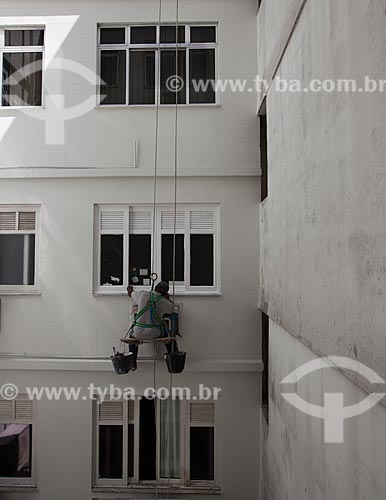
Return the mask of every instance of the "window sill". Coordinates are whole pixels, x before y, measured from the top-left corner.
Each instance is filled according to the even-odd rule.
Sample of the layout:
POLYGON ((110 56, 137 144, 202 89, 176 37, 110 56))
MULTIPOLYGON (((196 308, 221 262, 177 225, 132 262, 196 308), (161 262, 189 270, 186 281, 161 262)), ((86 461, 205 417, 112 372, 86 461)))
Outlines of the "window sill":
MULTIPOLYGON (((141 109, 146 108, 153 109, 157 108, 155 104, 151 104, 147 105, 146 104, 138 105, 114 104, 110 105, 97 105, 95 109, 114 109, 118 108, 125 109, 141 109)), ((203 103, 199 104, 179 104, 177 108, 220 108, 222 104, 218 103, 203 103)), ((175 109, 175 104, 168 104, 166 105, 160 105, 160 109, 161 108, 175 109)))
POLYGON ((38 489, 36 485, 9 484, 0 484, 0 492, 29 492, 34 491, 32 492, 38 491, 38 489))
POLYGON ((40 110, 42 109, 46 109, 45 106, 41 105, 37 106, 29 105, 31 106, 25 105, 27 106, 0 106, 0 110, 16 110, 29 109, 27 110, 34 109, 40 110))
POLYGON ((3 296, 16 296, 27 295, 40 296, 41 292, 40 291, 36 289, 32 290, 21 289, 19 290, 15 289, 11 290, 5 290, 0 289, 0 297, 3 296))
MULTIPOLYGON (((184 292, 176 292, 175 295, 177 297, 183 296, 192 297, 218 297, 222 296, 222 293, 218 291, 188 291, 184 292)), ((127 292, 93 292, 93 297, 127 297, 127 292)))
MULTIPOLYGON (((221 495, 222 491, 220 486, 198 486, 170 485, 170 493, 174 494, 178 493, 204 495, 221 495)), ((92 490, 93 493, 123 493, 127 492, 142 493, 154 493, 156 489, 156 486, 143 485, 139 485, 131 485, 124 487, 111 487, 109 486, 105 487, 99 486, 101 487, 94 486, 92 490)), ((165 493, 168 489, 167 485, 158 485, 158 490, 165 493)))

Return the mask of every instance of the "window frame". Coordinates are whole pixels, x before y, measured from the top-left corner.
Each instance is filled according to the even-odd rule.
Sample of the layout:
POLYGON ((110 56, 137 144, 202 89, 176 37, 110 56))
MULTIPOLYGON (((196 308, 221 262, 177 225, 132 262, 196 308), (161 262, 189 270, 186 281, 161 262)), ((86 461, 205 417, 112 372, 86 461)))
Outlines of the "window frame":
MULTIPOLYGON (((37 487, 37 443, 36 406, 36 401, 32 401, 27 395, 19 394, 16 399, 11 401, 14 407, 17 401, 30 401, 32 406, 32 418, 24 420, 15 418, 11 419, 0 419, 0 423, 9 424, 15 424, 30 425, 32 426, 31 455, 32 464, 31 469, 31 477, 5 478, 0 477, 0 492, 2 487, 10 487, 10 486, 18 488, 31 487, 37 487)), ((9 400, 5 400, 0 397, 0 401, 5 401, 9 402, 9 400)))
POLYGON ((93 454, 94 458, 92 480, 93 489, 106 489, 117 488, 121 490, 137 490, 142 491, 146 489, 154 490, 157 482, 159 487, 167 487, 169 483, 173 489, 179 488, 184 489, 189 488, 201 491, 207 489, 220 490, 221 451, 220 444, 220 414, 219 399, 202 401, 192 399, 180 401, 180 417, 181 443, 180 452, 181 462, 180 467, 181 475, 180 479, 164 478, 160 477, 160 422, 160 399, 156 403, 157 425, 157 480, 139 480, 139 451, 140 429, 140 404, 141 396, 135 398, 134 403, 134 420, 128 420, 129 405, 133 400, 120 400, 105 398, 104 402, 123 403, 123 420, 99 421, 99 399, 95 395, 93 403, 93 454), (123 470, 122 479, 99 479, 99 429, 100 425, 123 425, 123 431, 123 470), (212 427, 214 431, 214 480, 190 480, 190 427, 212 427), (214 407, 214 422, 191 423, 190 418, 190 406, 198 403, 212 403, 214 407), (134 477, 128 477, 128 424, 134 424, 134 477))
MULTIPOLYGON (((128 107, 132 108, 141 107, 156 107, 158 102, 160 107, 175 107, 175 104, 163 104, 160 102, 161 88, 161 77, 160 54, 161 50, 176 50, 176 43, 160 43, 160 37, 161 27, 166 26, 175 26, 174 22, 164 22, 157 25, 153 23, 107 24, 98 24, 97 29, 97 65, 98 75, 101 75, 101 52, 104 50, 126 50, 126 92, 124 104, 102 104, 100 96, 101 87, 98 82, 97 89, 97 107, 103 108, 116 107, 128 107), (148 104, 130 104, 130 51, 134 50, 144 51, 143 50, 155 51, 155 79, 159 76, 155 86, 155 96, 154 103, 148 104), (154 26, 156 29, 156 43, 152 44, 131 44, 131 28, 145 27, 154 26), (106 28, 125 28, 125 44, 101 44, 101 29, 106 28)), ((214 91, 215 101, 212 103, 190 103, 190 59, 189 55, 191 50, 200 49, 213 49, 215 52, 215 81, 218 82, 219 72, 218 38, 219 30, 219 22, 185 23, 180 22, 178 27, 185 26, 185 43, 178 43, 178 50, 186 50, 186 78, 185 82, 186 98, 186 102, 177 105, 180 107, 187 106, 216 106, 220 105, 220 92, 214 91), (195 27, 210 27, 215 27, 216 33, 216 42, 204 43, 191 43, 190 38, 190 28, 195 27)))
POLYGON ((19 212, 35 212, 35 230, 0 230, 0 235, 7 234, 18 234, 22 235, 27 234, 35 234, 35 247, 34 270, 34 285, 0 285, 0 295, 39 294, 39 265, 40 243, 40 211, 41 207, 38 205, 0 205, 0 212, 16 212, 16 228, 18 223, 19 212))
POLYGON ((47 33, 45 25, 14 25, 8 26, 4 24, 0 26, 0 109, 5 109, 44 108, 44 104, 45 94, 44 90, 45 72, 45 63, 46 33, 47 33), (40 105, 30 105, 26 104, 18 106, 3 106, 2 102, 3 98, 3 57, 4 53, 30 53, 33 52, 37 52, 42 53, 42 78, 41 101, 40 105), (44 42, 42 46, 5 46, 5 31, 17 31, 20 30, 44 30, 44 42))
MULTIPOLYGON (((212 204, 178 204, 177 212, 185 211, 185 227, 184 231, 176 230, 176 234, 185 234, 185 282, 176 282, 175 295, 219 295, 221 291, 221 255, 220 248, 221 234, 220 203, 212 204), (190 234, 213 234, 213 286, 190 286, 190 234), (213 211, 213 218, 214 226, 213 230, 199 230, 189 229, 189 213, 196 210, 203 211, 213 211)), ((129 283, 129 234, 152 234, 152 231, 139 230, 131 233, 129 219, 130 210, 139 211, 144 210, 153 211, 153 207, 148 204, 95 204, 94 209, 94 282, 93 291, 94 295, 119 295, 126 294, 126 289, 129 283), (123 282, 122 286, 100 286, 101 256, 101 234, 123 234, 124 240, 123 282), (100 230, 100 212, 109 210, 116 211, 125 211, 124 219, 125 229, 121 232, 115 231, 107 232, 100 230)), ((162 230, 161 221, 161 213, 166 210, 174 213, 174 206, 167 204, 158 204, 156 211, 156 241, 151 240, 151 251, 155 256, 155 270, 160 280, 162 275, 161 262, 161 242, 162 234, 173 234, 174 230, 162 230)), ((150 286, 134 285, 136 291, 148 290, 150 286)))

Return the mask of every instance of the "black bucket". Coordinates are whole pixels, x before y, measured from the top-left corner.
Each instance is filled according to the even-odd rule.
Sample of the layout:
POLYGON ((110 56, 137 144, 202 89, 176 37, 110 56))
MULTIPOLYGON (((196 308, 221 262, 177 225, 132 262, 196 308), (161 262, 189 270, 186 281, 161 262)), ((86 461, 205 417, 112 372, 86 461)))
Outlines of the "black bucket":
POLYGON ((132 353, 128 353, 126 354, 122 353, 118 353, 118 354, 111 356, 112 363, 116 374, 121 375, 129 373, 131 369, 132 365, 132 353))
POLYGON ((172 353, 165 354, 165 357, 167 366, 169 373, 176 374, 182 373, 184 369, 185 365, 186 357, 186 352, 170 352, 172 353))

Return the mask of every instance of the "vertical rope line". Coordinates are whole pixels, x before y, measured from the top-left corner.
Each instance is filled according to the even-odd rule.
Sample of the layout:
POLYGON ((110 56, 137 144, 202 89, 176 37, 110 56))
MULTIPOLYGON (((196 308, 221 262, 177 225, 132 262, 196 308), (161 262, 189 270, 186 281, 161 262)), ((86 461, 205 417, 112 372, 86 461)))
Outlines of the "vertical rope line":
POLYGON ((177 179, 178 171, 178 108, 179 80, 178 75, 179 77, 178 42, 179 14, 179 0, 176 0, 176 77, 177 87, 175 105, 175 119, 174 142, 174 223, 173 246, 173 304, 175 304, 176 271, 176 240, 177 218, 177 204, 178 182, 178 177, 177 179))
MULTIPOLYGON (((158 47, 155 56, 159 61, 155 60, 156 75, 155 76, 155 88, 156 106, 155 129, 155 140, 154 163, 154 175, 153 198, 152 246, 151 272, 154 272, 155 268, 155 252, 156 244, 155 240, 156 234, 156 219, 157 197, 157 182, 158 160, 159 126, 160 102, 160 66, 161 62, 160 39, 160 33, 159 34, 158 47)), ((162 0, 159 0, 158 19, 158 30, 160 32, 162 17, 162 0)))
MULTIPOLYGON (((155 81, 156 110, 155 127, 155 140, 154 163, 154 180, 153 203, 153 211, 152 244, 152 253, 151 272, 155 271, 156 226, 157 190, 158 153, 159 126, 160 96, 160 73, 161 55, 160 44, 161 46, 160 36, 162 16, 162 0, 159 0, 158 11, 158 47, 155 54, 155 66, 156 70, 155 81)), ((156 493, 155 498, 158 500, 158 475, 159 471, 158 440, 158 433, 157 429, 158 423, 158 409, 157 398, 154 399, 155 423, 155 456, 156 493)), ((154 390, 156 390, 156 342, 154 342, 153 383, 154 390)))

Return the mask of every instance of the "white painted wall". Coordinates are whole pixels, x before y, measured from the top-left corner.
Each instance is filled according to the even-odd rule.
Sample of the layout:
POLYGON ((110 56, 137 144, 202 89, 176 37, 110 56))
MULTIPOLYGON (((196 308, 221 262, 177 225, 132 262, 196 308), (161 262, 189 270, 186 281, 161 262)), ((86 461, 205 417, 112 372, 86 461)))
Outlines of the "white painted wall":
MULTIPOLYGON (((280 383, 288 374, 303 364, 317 358, 312 352, 274 322, 270 321, 270 415, 269 432, 262 416, 262 424, 268 436, 264 441, 264 455, 260 464, 265 471, 266 482, 260 498, 268 500, 381 500, 385 499, 386 483, 385 473, 386 453, 384 431, 386 416, 386 407, 379 405, 361 416, 345 421, 344 428, 344 444, 325 444, 323 421, 299 412, 280 396, 284 388, 280 383)), ((368 395, 335 369, 326 369, 307 376, 294 388, 304 400, 322 406, 325 392, 343 392, 346 406, 362 401, 368 395)))
MULTIPOLYGON (((261 281, 260 306, 271 317, 270 389, 271 421, 265 432, 265 453, 261 463, 265 470, 265 500, 332 499, 384 499, 386 490, 383 428, 386 422, 385 406, 379 405, 369 413, 345 424, 346 440, 344 445, 327 445, 323 443, 321 422, 299 413, 280 397, 280 380, 301 364, 315 357, 312 352, 324 355, 341 355, 361 361, 385 378, 384 354, 386 346, 384 327, 386 318, 384 261, 386 237, 383 225, 385 181, 384 170, 385 101, 383 93, 277 93, 272 85, 267 96, 268 123, 269 195, 261 206, 261 281)), ((298 23, 293 24, 302 2, 263 1, 258 20, 259 73, 269 77, 284 50, 284 56, 278 67, 277 76, 285 80, 299 79, 306 87, 312 79, 356 79, 360 85, 366 76, 376 79, 385 79, 384 33, 386 28, 385 5, 381 0, 360 2, 307 0, 298 23)), ((349 401, 360 401, 365 395, 359 387, 372 388, 365 380, 349 371, 350 380, 334 372, 321 378, 311 377, 307 385, 297 387, 306 400, 318 402, 327 388, 332 392, 344 392, 349 401)))

